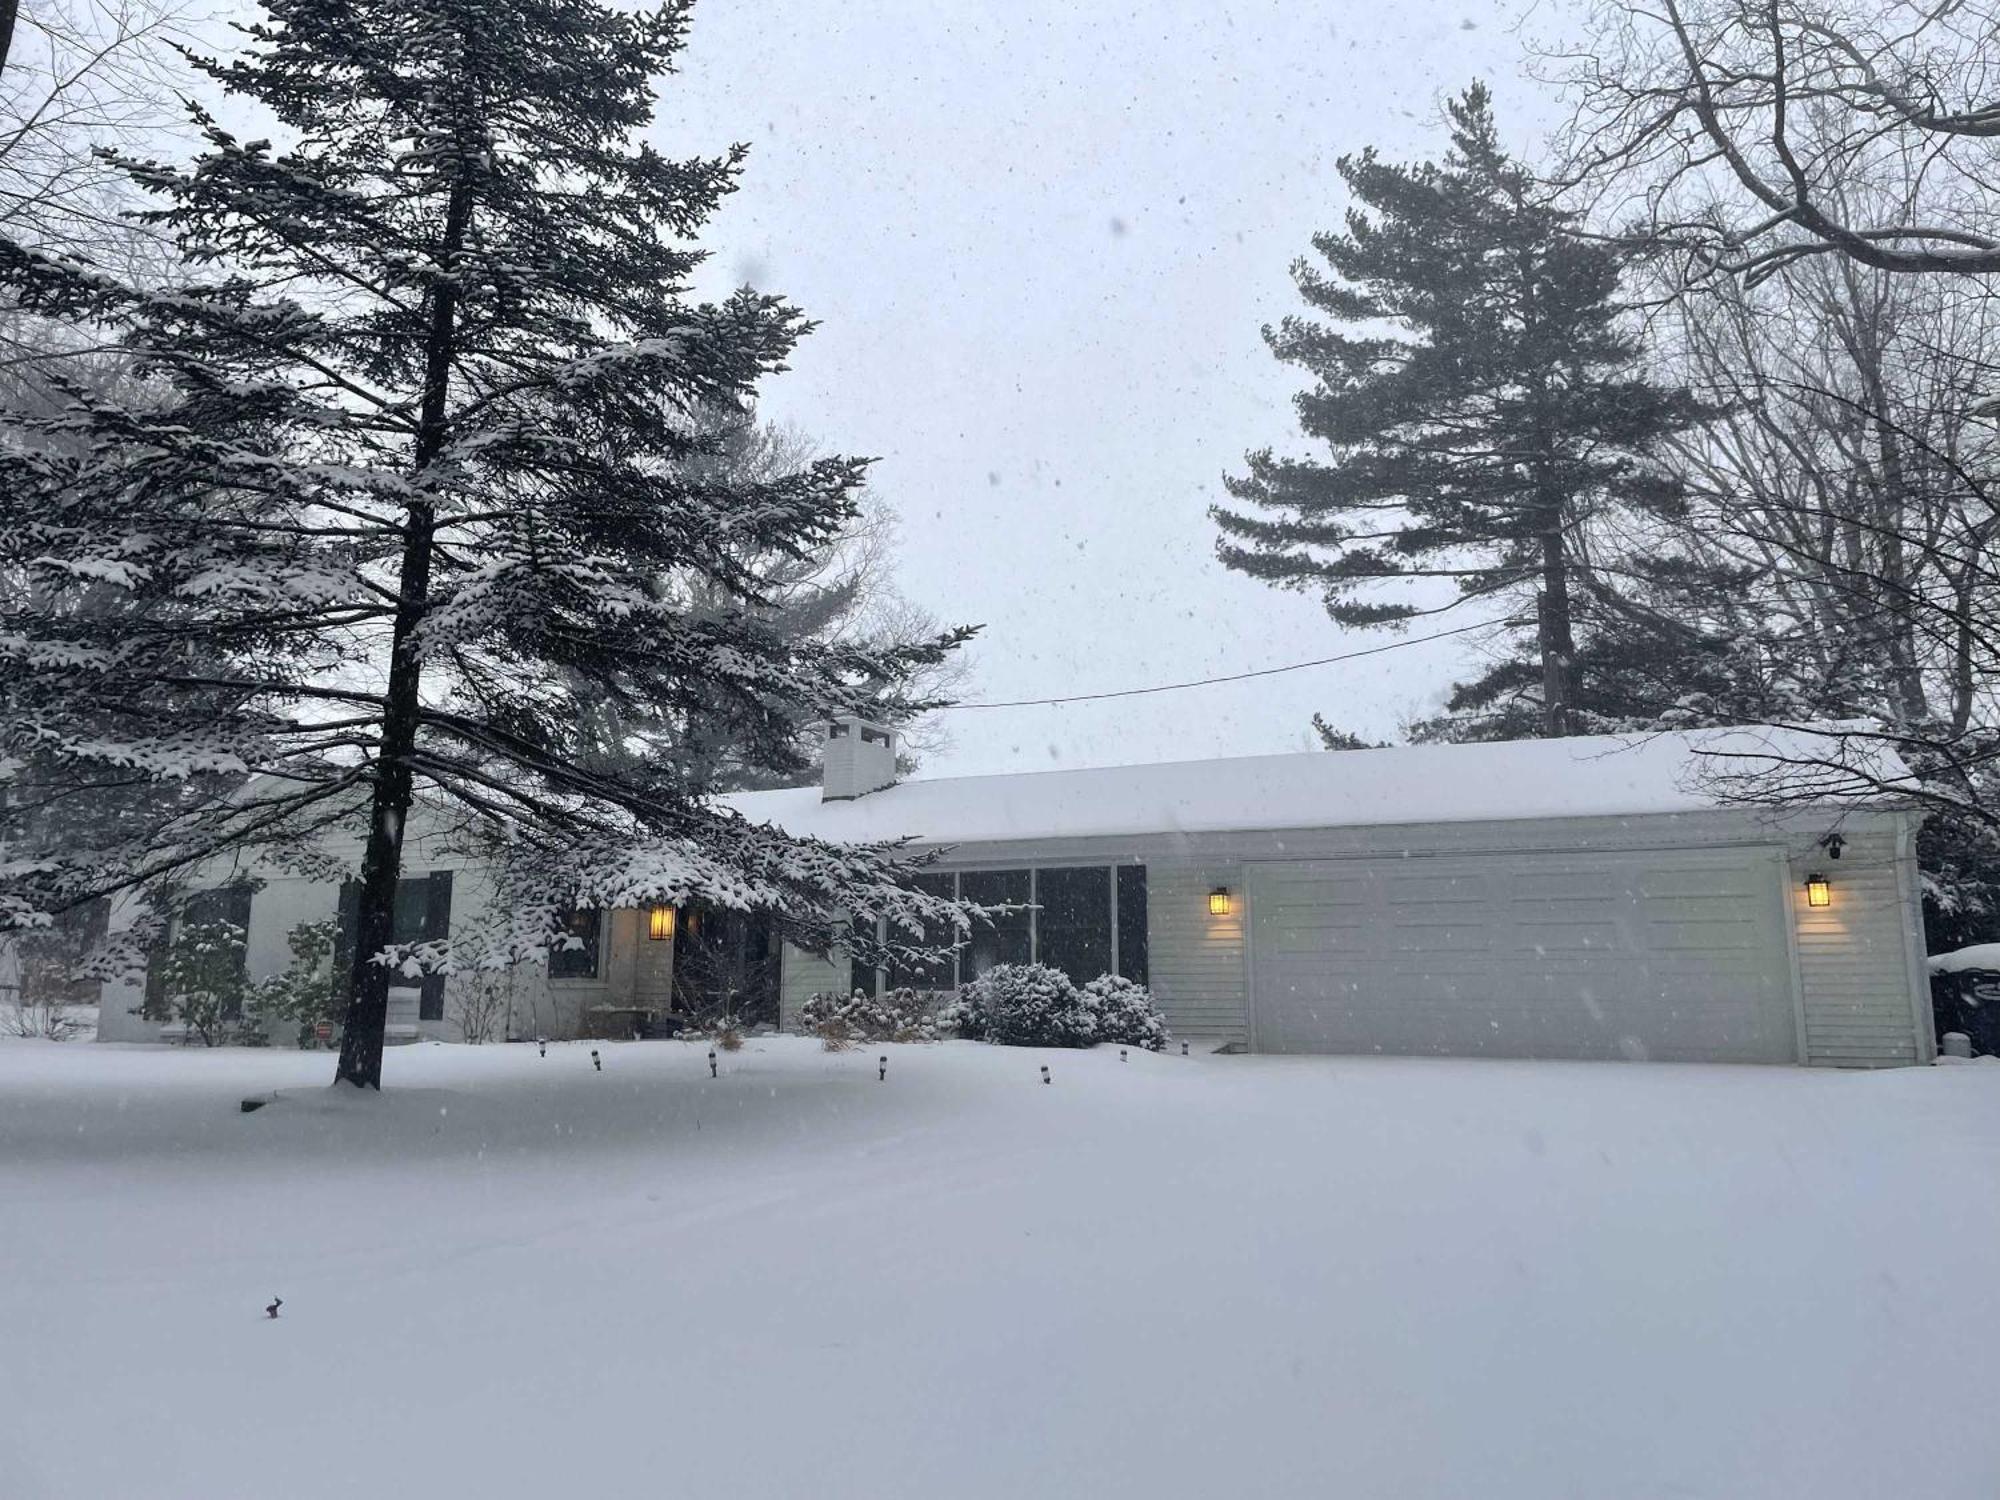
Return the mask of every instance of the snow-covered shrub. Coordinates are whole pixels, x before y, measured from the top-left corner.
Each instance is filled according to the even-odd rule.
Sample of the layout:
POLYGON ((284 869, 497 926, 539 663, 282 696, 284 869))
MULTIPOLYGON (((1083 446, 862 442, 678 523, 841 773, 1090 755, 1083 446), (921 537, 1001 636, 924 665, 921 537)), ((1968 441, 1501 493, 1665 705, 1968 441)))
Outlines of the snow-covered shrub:
POLYGON ((185 1028, 185 1041, 212 1047, 222 1044, 242 1027, 249 986, 242 968, 246 934, 241 926, 224 920, 183 923, 178 929, 161 962, 159 1000, 140 1007, 149 1019, 178 1023, 185 1028))
POLYGON ((1128 978, 1107 974, 1090 981, 1081 992, 1091 1004, 1095 1015, 1095 1039, 1100 1043, 1113 1043, 1136 1046, 1153 1051, 1163 1050, 1170 1035, 1164 1016, 1155 1004, 1147 987, 1128 978))
POLYGON ((799 1010, 799 1030, 805 1034, 819 1036, 833 1050, 852 1042, 933 1042, 939 1039, 938 1000, 932 992, 899 987, 877 998, 857 989, 850 995, 823 993, 812 995, 799 1010))
POLYGON ((941 1031, 965 1040, 986 1041, 984 1011, 969 985, 952 993, 938 1011, 937 1021, 941 1031))
POLYGON ((1090 1000, 1059 970, 1040 964, 998 965, 962 988, 952 1014, 960 1036, 1008 1046, 1088 1047, 1096 1040, 1095 1014, 1090 1000))
POLYGON ((314 1045, 317 1024, 339 1022, 344 1005, 337 976, 332 971, 331 958, 335 944, 335 923, 331 920, 295 925, 286 937, 293 960, 285 971, 257 982, 245 991, 240 1039, 257 1045, 267 1034, 267 1028, 291 1026, 297 1046, 303 1049, 314 1045))

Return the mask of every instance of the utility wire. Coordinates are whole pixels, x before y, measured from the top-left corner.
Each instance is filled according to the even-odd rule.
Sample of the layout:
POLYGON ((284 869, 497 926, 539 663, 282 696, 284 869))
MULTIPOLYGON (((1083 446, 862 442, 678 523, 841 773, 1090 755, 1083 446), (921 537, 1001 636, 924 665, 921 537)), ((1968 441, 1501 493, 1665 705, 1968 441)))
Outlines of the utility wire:
POLYGON ((1324 658, 1215 677, 1115 691, 1036 699, 950 704, 945 710, 1003 709, 1033 706, 1050 706, 1151 695, 1277 675, 1364 658, 1494 627, 1502 622, 1487 621, 1415 638, 1400 640, 1324 658))

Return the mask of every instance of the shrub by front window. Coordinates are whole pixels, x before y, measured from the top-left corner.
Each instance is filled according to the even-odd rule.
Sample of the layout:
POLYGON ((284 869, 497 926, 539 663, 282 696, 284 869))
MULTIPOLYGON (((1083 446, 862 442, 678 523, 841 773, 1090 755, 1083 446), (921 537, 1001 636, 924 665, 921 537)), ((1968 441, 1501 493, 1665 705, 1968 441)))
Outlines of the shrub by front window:
POLYGON ((1060 970, 1040 964, 1006 964, 995 966, 962 989, 953 1013, 960 1035, 1004 1045, 1059 1047, 1087 1047, 1095 1043, 1095 1017, 1090 1002, 1060 970))
POLYGON ((1083 995, 1091 1004, 1095 1017, 1095 1037, 1098 1042, 1134 1046, 1153 1051, 1163 1051, 1170 1036, 1164 1016, 1155 1004, 1147 987, 1132 980, 1105 973, 1083 987, 1083 995))

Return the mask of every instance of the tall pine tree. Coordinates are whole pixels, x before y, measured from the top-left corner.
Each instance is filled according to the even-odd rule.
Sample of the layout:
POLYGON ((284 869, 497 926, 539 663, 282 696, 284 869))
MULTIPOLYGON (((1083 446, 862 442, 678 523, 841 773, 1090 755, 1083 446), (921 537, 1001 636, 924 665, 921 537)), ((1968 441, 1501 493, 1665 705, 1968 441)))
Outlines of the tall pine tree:
POLYGON ((0 241, 0 285, 34 313, 68 321, 118 346, 142 377, 134 394, 67 385, 60 406, 0 433, 0 569, 36 585, 0 602, 0 779, 53 765, 6 813, 17 831, 50 805, 141 781, 181 787, 144 826, 98 841, 13 849, 0 874, 0 921, 23 926, 103 891, 157 887, 218 856, 296 854, 326 830, 366 817, 353 995, 337 1077, 379 1087, 398 875, 405 817, 418 796, 449 809, 468 835, 507 852, 505 953, 546 948, 562 907, 692 901, 772 911, 796 940, 824 947, 853 915, 888 914, 897 933, 955 921, 958 910, 905 888, 912 862, 898 851, 797 842, 716 808, 670 759, 611 766, 590 754, 579 705, 611 703, 636 734, 699 710, 755 762, 798 769, 802 721, 850 710, 896 720, 927 706, 903 686, 969 633, 884 645, 829 642, 771 629, 755 560, 820 552, 852 525, 864 464, 837 458, 738 483, 715 470, 713 412, 743 405, 809 326, 792 306, 746 289, 717 306, 689 301, 693 235, 733 186, 743 154, 675 162, 634 140, 686 35, 686 3, 637 14, 591 0, 269 0, 241 55, 198 66, 272 125, 274 140, 243 140, 197 108, 205 148, 190 166, 121 160, 180 246, 183 273, 163 291, 134 284, 101 267, 0 241))
POLYGON ((1332 275, 1301 259, 1293 271, 1303 298, 1326 322, 1294 315, 1264 334, 1275 355, 1308 371, 1316 384, 1295 400, 1302 432, 1331 450, 1329 461, 1250 453, 1247 473, 1226 480, 1236 506, 1214 508, 1225 565, 1280 585, 1320 592, 1331 618, 1343 625, 1380 628, 1482 599, 1528 605, 1539 666, 1540 732, 1558 736, 1576 729, 1573 594, 1594 519, 1621 506, 1655 510, 1677 504, 1677 484, 1647 459, 1658 441, 1699 421, 1701 408, 1686 392, 1653 385, 1635 373, 1639 345, 1620 325, 1618 252, 1576 236, 1573 217, 1549 201, 1532 174, 1499 148, 1486 88, 1476 84, 1450 105, 1452 149, 1441 163, 1386 164, 1371 150, 1337 164, 1355 200, 1343 232, 1313 239, 1332 275))

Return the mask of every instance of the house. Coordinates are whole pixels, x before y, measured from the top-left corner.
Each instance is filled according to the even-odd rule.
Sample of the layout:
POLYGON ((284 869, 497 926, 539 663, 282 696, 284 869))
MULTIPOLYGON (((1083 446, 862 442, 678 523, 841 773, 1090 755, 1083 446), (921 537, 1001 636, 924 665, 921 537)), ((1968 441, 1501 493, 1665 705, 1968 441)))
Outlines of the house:
MULTIPOLYGON (((705 920, 622 909, 573 913, 570 945, 540 963, 498 973, 433 975, 391 988, 388 1023, 390 1041, 459 1040, 478 1029, 491 1039, 631 1035, 641 1020, 676 1008, 702 1004, 705 995, 687 993, 706 983, 755 985, 761 952, 751 944, 770 940, 737 914, 712 914, 705 920)), ((205 867, 177 922, 224 919, 245 931, 241 970, 253 980, 283 972, 291 962, 289 936, 301 923, 335 922, 334 973, 343 975, 349 962, 358 882, 311 879, 267 863, 205 867)), ((451 839, 436 810, 419 805, 407 819, 402 880, 398 884, 394 936, 399 943, 445 938, 481 920, 495 892, 490 869, 451 839)), ((103 986, 97 1039, 108 1041, 178 1040, 179 1029, 141 1015, 144 987, 132 982, 103 986)), ((352 872, 360 868, 366 818, 358 809, 349 834, 325 840, 321 851, 352 872)), ((111 929, 129 926, 139 913, 127 905, 111 912, 111 929)), ((765 961, 769 985, 775 998, 775 961, 765 961)))
POLYGON ((1683 1060, 1876 1066, 1927 1062, 1934 1054, 1914 847, 1920 812, 1825 769, 1781 806, 1743 800, 1778 763, 1825 755, 1772 731, 1735 731, 1411 747, 896 782, 893 733, 853 721, 830 726, 823 787, 739 794, 729 801, 746 816, 796 834, 846 842, 905 837, 942 852, 930 888, 984 903, 1025 904, 939 966, 906 974, 873 972, 785 947, 779 991, 787 1020, 814 991, 901 984, 946 989, 995 962, 1041 960, 1082 979, 1112 971, 1148 982, 1176 1034, 1216 1048, 1265 1052, 1683 1060))
MULTIPOLYGON (((391 1021, 400 1036, 458 1037, 476 983, 500 984, 498 1032, 517 1036, 626 1035, 637 1020, 728 994, 789 1024, 814 992, 893 986, 948 990, 998 962, 1048 962, 1080 981, 1111 972, 1148 982, 1176 1034, 1208 1050, 1883 1065, 1928 1062, 1935 1048, 1924 977, 1913 805, 1832 780, 1776 805, 1746 797, 1741 765, 1796 755, 1782 735, 1746 730, 1299 754, 898 782, 894 731, 850 718, 828 725, 821 785, 727 797, 742 815, 796 835, 839 841, 909 840, 940 855, 921 880, 933 892, 1010 909, 948 957, 903 973, 775 943, 767 924, 726 913, 579 912, 573 949, 505 976, 428 981, 396 992, 391 1021)), ((413 815, 398 938, 436 937, 480 916, 491 882, 413 815)), ((282 969, 291 926, 341 909, 341 887, 264 872, 257 890, 216 881, 214 894, 247 928, 250 973, 282 969)), ((106 999, 104 1036, 158 1035, 157 1029, 106 999)), ((335 854, 357 866, 359 841, 335 854)))

